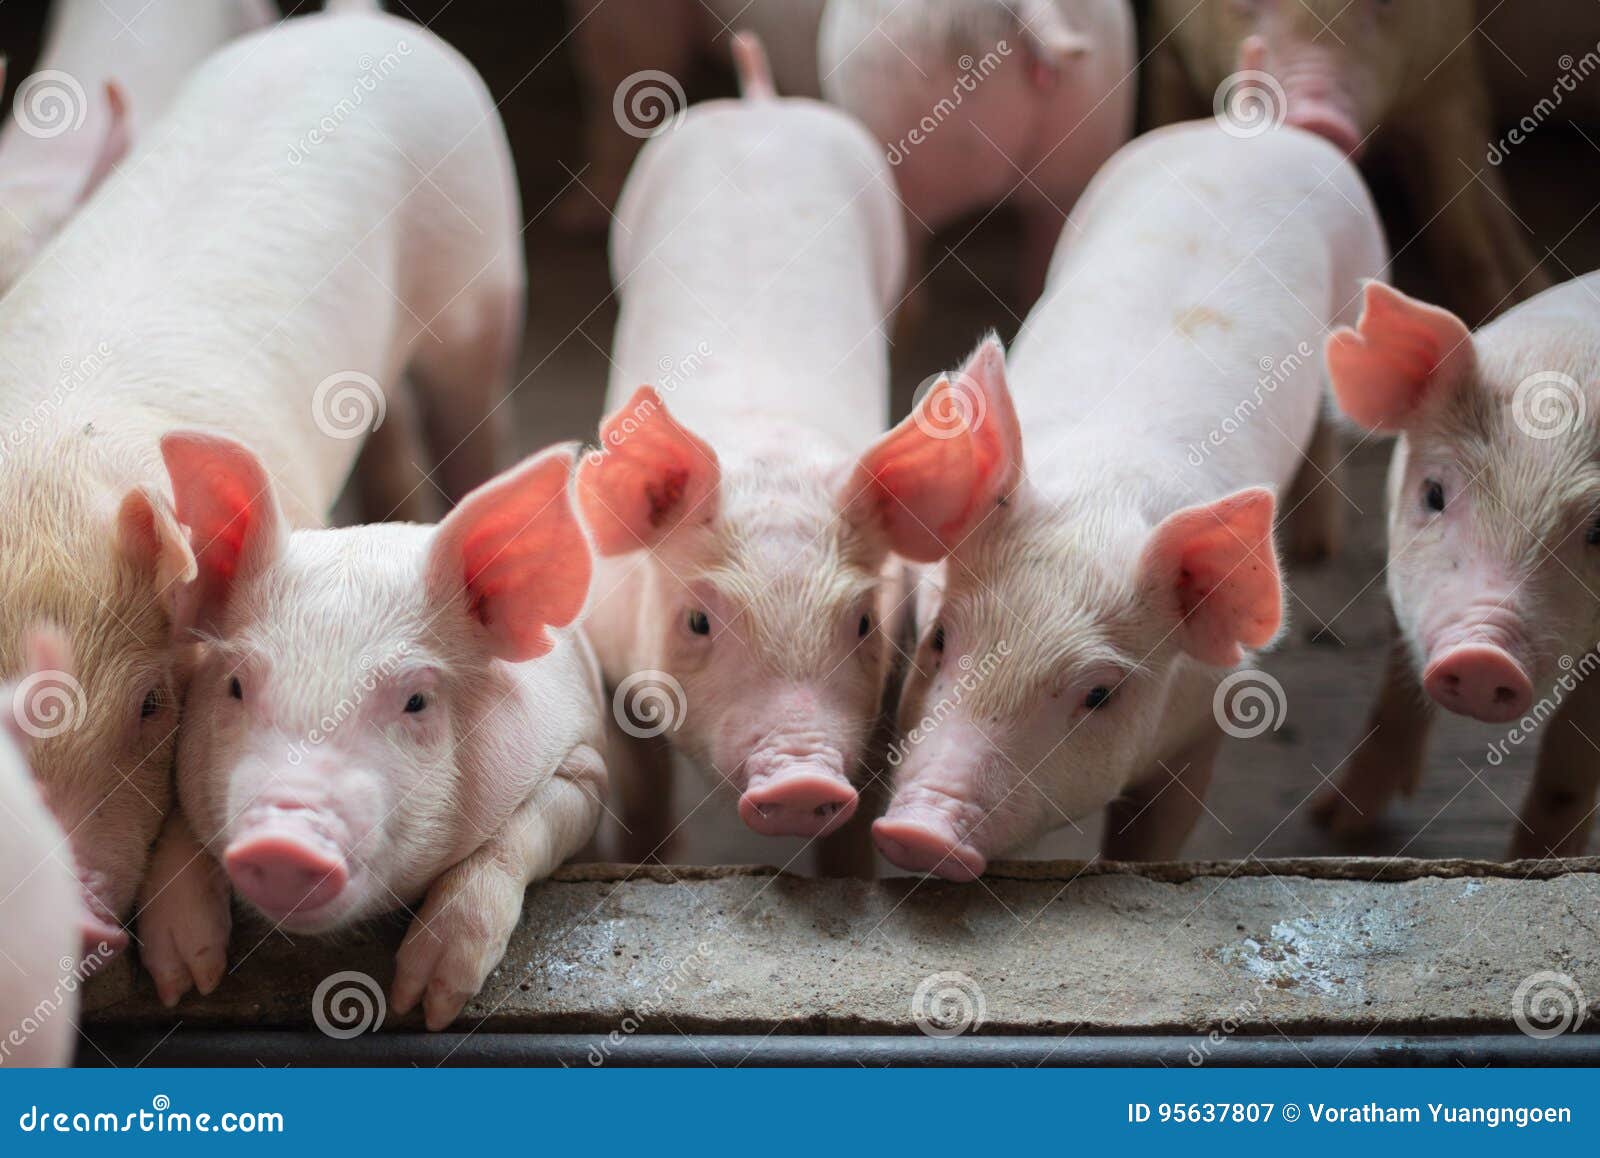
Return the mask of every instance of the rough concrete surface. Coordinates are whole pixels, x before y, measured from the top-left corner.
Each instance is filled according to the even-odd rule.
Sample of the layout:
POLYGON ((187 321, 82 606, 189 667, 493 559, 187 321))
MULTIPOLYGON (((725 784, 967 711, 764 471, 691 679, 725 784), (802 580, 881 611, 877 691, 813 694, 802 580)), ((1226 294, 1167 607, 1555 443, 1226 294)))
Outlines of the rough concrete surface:
MULTIPOLYGON (((1545 972, 1600 1013, 1600 859, 1554 865, 1362 860, 1130 866, 1074 863, 999 865, 995 874, 967 887, 904 879, 875 882, 808 880, 767 870, 638 870, 580 865, 533 889, 506 959, 454 1029, 499 1032, 907 1033, 965 1023, 985 1033, 1197 1033, 1235 1025, 1240 1033, 1514 1032, 1514 996, 1526 979, 1545 972)), ((125 963, 90 990, 93 1023, 219 1027, 308 1027, 313 1024, 313 992, 326 977, 354 969, 387 986, 402 926, 384 923, 331 943, 293 939, 245 918, 233 935, 234 970, 211 998, 187 998, 175 1013, 162 1010, 125 963)), ((388 1028, 416 1027, 413 1019, 390 1018, 388 1028)))

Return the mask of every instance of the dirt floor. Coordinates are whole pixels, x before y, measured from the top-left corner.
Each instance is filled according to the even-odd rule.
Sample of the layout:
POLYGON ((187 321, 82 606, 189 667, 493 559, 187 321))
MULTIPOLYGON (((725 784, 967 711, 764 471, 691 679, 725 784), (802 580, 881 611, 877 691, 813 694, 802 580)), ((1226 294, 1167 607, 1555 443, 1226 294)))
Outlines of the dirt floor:
MULTIPOLYGON (((1504 731, 1449 717, 1436 729, 1427 774, 1416 796, 1400 803, 1377 832, 1355 844, 1336 840, 1310 823, 1308 801, 1362 738, 1369 703, 1383 664, 1386 611, 1382 487, 1389 445, 1351 433, 1341 488, 1348 497, 1349 539, 1344 555, 1330 564, 1291 572, 1290 631, 1262 665, 1284 685, 1289 710, 1281 728, 1252 741, 1228 741, 1203 820, 1184 851, 1200 858, 1368 853, 1430 857, 1503 855, 1530 770, 1532 744, 1516 750, 1497 768, 1486 763, 1487 745, 1504 731)), ((555 439, 590 436, 600 415, 616 304, 611 296, 602 242, 565 237, 550 227, 550 206, 582 169, 569 68, 553 60, 531 74, 507 108, 527 200, 530 296, 526 351, 515 401, 518 450, 531 451, 555 439)), ((1012 223, 1001 214, 954 228, 939 237, 926 287, 927 317, 893 348, 896 417, 905 413, 912 389, 928 374, 957 363, 987 327, 1009 340, 1022 320, 1009 291, 1012 223)), ((1593 201, 1600 164, 1600 131, 1550 123, 1506 162, 1518 212, 1529 227, 1554 279, 1600 267, 1600 216, 1593 201)), ((761 838, 743 829, 728 798, 705 801, 709 782, 684 770, 677 791, 681 813, 690 813, 668 858, 669 862, 790 864, 806 872, 801 841, 761 838)), ((1390 223, 1400 286, 1426 295, 1429 279, 1407 225, 1390 223)), ((1082 832, 1064 829, 1026 852, 1029 857, 1089 856, 1098 846, 1098 823, 1085 823, 1082 832)))

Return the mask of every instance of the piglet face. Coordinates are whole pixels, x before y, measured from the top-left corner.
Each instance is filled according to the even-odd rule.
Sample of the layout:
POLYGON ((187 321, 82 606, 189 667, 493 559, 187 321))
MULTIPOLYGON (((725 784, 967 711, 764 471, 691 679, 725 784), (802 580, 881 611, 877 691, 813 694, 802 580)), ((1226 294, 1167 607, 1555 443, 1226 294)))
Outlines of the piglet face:
POLYGON ((510 662, 533 662, 553 645, 545 630, 575 618, 588 590, 589 551, 565 492, 572 451, 561 447, 474 491, 438 529, 393 525, 285 533, 266 476, 245 448, 210 435, 180 434, 163 443, 181 517, 190 528, 200 572, 197 618, 209 639, 192 684, 178 765, 181 800, 199 836, 221 860, 238 893, 273 920, 297 931, 322 932, 414 899, 438 873, 482 843, 518 800, 503 763, 519 757, 518 736, 528 730, 510 662))
POLYGON ((1600 443, 1592 416, 1600 399, 1592 364, 1556 345, 1540 353, 1536 368, 1523 351, 1516 357, 1479 350, 1462 322, 1446 312, 1376 284, 1369 287, 1359 328, 1339 331, 1328 342, 1329 366, 1342 407, 1369 428, 1399 433, 1389 481, 1389 588, 1395 615, 1412 652, 1425 690, 1441 707, 1488 722, 1509 722, 1529 710, 1535 691, 1560 675, 1562 654, 1574 660, 1594 646, 1600 627, 1593 591, 1600 580, 1600 443))

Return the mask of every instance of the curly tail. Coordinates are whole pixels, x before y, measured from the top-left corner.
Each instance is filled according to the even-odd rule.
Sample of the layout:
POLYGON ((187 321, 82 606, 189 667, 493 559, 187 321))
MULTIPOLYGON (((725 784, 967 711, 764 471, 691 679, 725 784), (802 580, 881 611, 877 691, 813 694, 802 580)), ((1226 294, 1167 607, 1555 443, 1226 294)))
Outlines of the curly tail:
POLYGON ((742 96, 748 100, 772 99, 777 96, 766 52, 758 36, 748 31, 741 31, 733 34, 731 48, 742 96))

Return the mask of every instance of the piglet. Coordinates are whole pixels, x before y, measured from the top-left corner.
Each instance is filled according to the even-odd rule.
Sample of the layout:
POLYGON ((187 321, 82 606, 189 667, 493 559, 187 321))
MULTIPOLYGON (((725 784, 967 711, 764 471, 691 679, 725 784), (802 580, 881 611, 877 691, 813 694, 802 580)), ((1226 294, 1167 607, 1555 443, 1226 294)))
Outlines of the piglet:
POLYGON ((1548 285, 1526 241, 1498 168, 1488 162, 1492 120, 1480 59, 1473 0, 1394 3, 1384 0, 1156 0, 1152 7, 1149 107, 1156 125, 1213 113, 1234 132, 1248 136, 1282 122, 1318 133, 1356 159, 1371 151, 1397 170, 1425 235, 1439 280, 1470 318, 1482 320, 1548 285))
MULTIPOLYGON (((601 557, 588 631, 623 708, 643 696, 652 719, 635 719, 630 730, 671 744, 737 798, 740 818, 758 834, 817 837, 838 831, 856 811, 866 746, 880 707, 899 610, 899 567, 891 557, 880 517, 858 505, 851 481, 888 419, 886 324, 903 276, 902 236, 891 178, 874 142, 852 118, 815 100, 776 98, 757 42, 736 37, 746 96, 694 105, 677 128, 645 146, 624 190, 612 239, 613 273, 621 304, 600 444, 578 470, 578 495, 601 557)), ((624 816, 636 857, 661 850, 668 780, 624 793, 624 816)))
POLYGON ((206 57, 233 38, 267 25, 276 17, 268 0, 222 0, 203 4, 125 0, 55 0, 35 72, 18 85, 13 115, 0 130, 0 294, 12 285, 80 203, 90 195, 138 137, 165 112, 181 84, 206 57))
MULTIPOLYGON (((1324 393, 1314 349, 1326 327, 1354 313, 1360 279, 1378 274, 1386 257, 1380 227, 1358 172, 1324 140, 1292 128, 1241 141, 1208 121, 1153 132, 1121 150, 1091 184, 1061 239, 1044 297, 1028 317, 1008 364, 998 341, 986 340, 959 373, 940 383, 863 468, 896 550, 912 560, 943 563, 929 574, 918 604, 919 648, 902 696, 892 802, 873 828, 878 849, 899 867, 965 881, 982 874, 990 858, 1108 806, 1101 851, 1114 860, 1173 857, 1199 815, 1225 719, 1223 677, 1279 632, 1282 597, 1273 533, 1275 503, 1313 447, 1324 393)), ((1325 514, 1307 503, 1293 517, 1325 514)))
POLYGON ((1454 314, 1377 283, 1368 285, 1358 326, 1338 330, 1326 343, 1327 364, 1339 404, 1350 419, 1373 431, 1398 434, 1388 480, 1388 591, 1400 633, 1363 743, 1340 786, 1319 801, 1318 816, 1341 831, 1358 831, 1373 824, 1396 791, 1412 791, 1420 776, 1433 706, 1510 729, 1490 750, 1490 762, 1501 762, 1512 746, 1538 739, 1538 761, 1511 845, 1514 857, 1581 855, 1593 819, 1600 768, 1593 723, 1600 715, 1600 654, 1600 470, 1600 273, 1592 273, 1546 291, 1473 334, 1454 314))
POLYGON ((229 931, 229 887, 283 930, 329 933, 371 916, 422 902, 399 952, 392 1004, 401 1013, 422 1002, 430 1029, 449 1024, 499 961, 521 910, 524 890, 584 845, 596 826, 606 782, 606 708, 597 667, 581 635, 561 631, 583 608, 591 571, 589 547, 567 494, 574 447, 556 446, 473 491, 438 527, 400 523, 290 533, 262 464, 243 446, 215 435, 177 431, 161 441, 180 519, 188 528, 198 567, 196 622, 208 639, 191 687, 176 763, 181 815, 163 831, 138 919, 144 963, 169 1006, 192 986, 209 993, 222 977, 229 931))
POLYGON ((1019 267, 1023 300, 1030 305, 1043 286, 1045 272, 1067 214, 1097 169, 1129 138, 1134 127, 1136 42, 1128 0, 835 0, 826 8, 818 42, 823 94, 862 120, 880 141, 895 172, 915 255, 935 231, 964 215, 1004 203, 1016 205, 1024 221, 1019 267))
POLYGON ((48 803, 71 836, 87 903, 100 920, 117 924, 129 913, 169 800, 173 743, 190 656, 189 585, 197 573, 192 549, 174 514, 158 439, 174 427, 200 425, 244 440, 278 483, 286 521, 315 526, 327 515, 364 446, 363 492, 381 516, 431 488, 409 465, 431 460, 439 487, 454 499, 494 474, 494 413, 519 344, 523 277, 520 219, 508 148, 490 95, 465 60, 422 27, 386 16, 310 15, 232 43, 201 66, 131 163, 112 176, 0 304, 0 510, 0 655, 14 664, 24 632, 46 619, 65 632, 78 658, 85 708, 72 727, 37 743, 31 755, 48 803), (411 452, 417 409, 427 420, 429 456, 411 452))
MULTIPOLYGON (((79 897, 68 836, 45 807, 26 758, 33 741, 69 723, 80 708, 69 645, 56 630, 44 626, 28 633, 22 677, 17 683, 0 686, 0 822, 0 1066, 67 1066, 73 1054, 79 991, 86 972, 119 948, 101 941, 89 945, 80 963, 80 937, 91 921, 79 897)), ((94 928, 95 933, 114 940, 123 936, 121 930, 94 928)))

